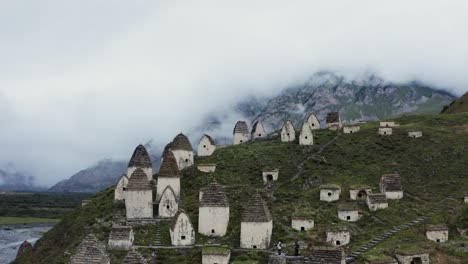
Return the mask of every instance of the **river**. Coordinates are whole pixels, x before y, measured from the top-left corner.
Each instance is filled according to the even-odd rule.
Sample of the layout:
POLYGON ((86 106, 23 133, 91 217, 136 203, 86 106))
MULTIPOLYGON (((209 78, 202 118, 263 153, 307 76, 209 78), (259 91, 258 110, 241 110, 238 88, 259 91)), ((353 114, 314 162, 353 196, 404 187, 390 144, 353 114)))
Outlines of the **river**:
POLYGON ((28 240, 29 242, 33 244, 46 232, 54 226, 51 224, 28 224, 26 225, 0 225, 0 264, 6 264, 10 262, 15 259, 17 251, 19 247, 24 240, 28 240))

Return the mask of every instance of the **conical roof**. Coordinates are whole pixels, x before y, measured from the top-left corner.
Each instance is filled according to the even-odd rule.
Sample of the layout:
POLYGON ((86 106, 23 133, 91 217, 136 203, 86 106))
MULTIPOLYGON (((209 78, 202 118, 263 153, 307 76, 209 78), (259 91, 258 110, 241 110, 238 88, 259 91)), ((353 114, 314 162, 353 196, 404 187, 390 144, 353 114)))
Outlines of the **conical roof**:
POLYGON ((233 134, 240 133, 244 134, 248 134, 248 127, 246 122, 244 121, 238 121, 235 126, 233 132, 233 134))
POLYGON ((184 210, 179 208, 178 212, 176 214, 172 220, 170 225, 170 229, 173 230, 174 230, 176 226, 179 221, 179 218, 183 215, 185 215, 187 218, 190 225, 193 229, 192 223, 189 216, 186 214, 184 210))
POLYGON ((128 182, 126 191, 127 190, 151 190, 151 186, 149 181, 148 181, 146 173, 140 168, 137 168, 132 174, 128 182))
POLYGON ((128 253, 124 259, 123 262, 123 264, 147 264, 148 262, 140 253, 133 250, 129 252, 128 253))
POLYGON ((272 217, 268 208, 264 201, 261 197, 259 193, 255 193, 244 210, 242 217, 242 222, 268 222, 272 220, 272 217))
POLYGON ((261 121, 256 121, 253 126, 251 132, 251 134, 254 134, 256 131, 258 126, 261 126, 263 129, 263 125, 261 121))
POLYGON ((88 234, 83 240, 77 248, 75 255, 71 257, 71 264, 97 264, 108 263, 110 261, 105 249, 105 245, 98 241, 96 237, 92 234, 88 234))
POLYGON ((151 168, 152 166, 151 161, 148 153, 145 147, 141 144, 139 145, 138 145, 134 151, 132 156, 128 164, 128 167, 132 167, 151 168))
POLYGON ((229 203, 224 189, 221 185, 216 182, 212 182, 206 187, 202 189, 202 195, 200 199, 199 206, 202 207, 229 207, 229 203))
POLYGON ((158 177, 179 177, 178 168, 176 160, 174 155, 172 151, 168 151, 164 153, 163 158, 158 175, 158 177))
POLYGON ((171 148, 174 150, 182 150, 193 151, 192 145, 191 144, 189 140, 184 134, 180 133, 174 138, 173 142, 172 140, 171 148))
POLYGON ((210 143, 210 144, 215 145, 215 142, 212 138, 212 137, 206 134, 204 134, 201 139, 203 139, 203 137, 206 137, 210 143))

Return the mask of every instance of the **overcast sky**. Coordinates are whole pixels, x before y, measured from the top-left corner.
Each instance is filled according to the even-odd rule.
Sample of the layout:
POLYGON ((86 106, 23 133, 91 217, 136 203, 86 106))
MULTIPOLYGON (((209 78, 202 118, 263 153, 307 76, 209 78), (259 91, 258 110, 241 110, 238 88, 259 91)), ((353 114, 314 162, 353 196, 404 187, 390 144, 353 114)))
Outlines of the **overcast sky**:
POLYGON ((48 186, 103 158, 128 159, 135 146, 152 138, 157 142, 166 143, 176 134, 195 126, 206 113, 226 106, 250 93, 271 94, 292 83, 305 81, 313 72, 325 69, 352 75, 365 71, 374 71, 392 82, 419 80, 448 90, 459 95, 468 88, 468 0, 359 1, 270 1, 151 1, 81 0, 71 1, 29 0, 0 1, 0 165, 13 162, 17 167, 31 172, 48 186))

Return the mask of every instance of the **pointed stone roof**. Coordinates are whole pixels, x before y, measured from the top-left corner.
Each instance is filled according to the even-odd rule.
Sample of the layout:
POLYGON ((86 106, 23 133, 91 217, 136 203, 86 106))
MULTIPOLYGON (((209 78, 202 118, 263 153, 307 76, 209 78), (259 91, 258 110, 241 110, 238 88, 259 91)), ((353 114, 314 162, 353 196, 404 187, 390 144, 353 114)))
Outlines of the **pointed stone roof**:
POLYGON ((128 164, 128 167, 134 167, 149 168, 153 167, 148 153, 145 147, 141 144, 139 145, 138 145, 134 151, 132 156, 128 164))
POLYGON ((329 112, 328 114, 327 112, 326 122, 329 123, 336 123, 340 122, 339 113, 340 112, 329 112))
POLYGON ((20 246, 17 252, 16 258, 17 258, 26 252, 27 252, 33 249, 33 247, 31 243, 26 240, 20 245, 20 246))
POLYGON ((147 264, 148 262, 140 253, 133 250, 131 251, 129 251, 122 263, 123 264, 147 264))
POLYGON ((381 176, 380 182, 381 190, 382 192, 393 191, 402 191, 401 178, 399 174, 385 174, 381 176))
POLYGON ((158 177, 179 177, 179 172, 176 159, 172 151, 167 151, 166 153, 165 151, 158 175, 158 177))
POLYGON ((373 204, 383 203, 387 203, 387 199, 385 194, 381 193, 370 193, 372 194, 368 194, 368 198, 370 203, 373 204))
POLYGON ((133 190, 150 190, 152 189, 149 181, 148 181, 146 173, 140 168, 137 168, 132 174, 128 182, 126 191, 133 190))
POLYGON ((242 217, 242 222, 268 222, 272 220, 272 217, 269 210, 267 206, 262 198, 259 193, 255 193, 252 197, 247 206, 244 210, 242 217))
POLYGON ((292 127, 294 130, 294 127, 291 121, 292 120, 286 120, 283 124, 282 129, 287 129, 292 127))
POLYGON ((191 144, 189 140, 184 134, 180 133, 173 139, 171 146, 172 150, 182 150, 193 151, 192 145, 191 144))
POLYGON ((191 222, 190 218, 185 212, 183 209, 179 209, 178 211, 171 222, 170 229, 173 230, 174 230, 177 223, 178 222, 181 215, 185 215, 187 218, 189 222, 193 229, 193 226, 191 222))
POLYGON ((264 124, 260 121, 256 121, 253 126, 251 132, 251 134, 254 134, 256 131, 258 126, 262 126, 260 127, 264 128, 263 125, 264 124))
POLYGON ((235 126, 233 132, 233 134, 240 133, 244 134, 248 134, 249 133, 247 123, 244 121, 238 121, 235 126))
POLYGON ((131 236, 132 228, 131 226, 114 226, 111 231, 109 235, 109 240, 130 240, 131 236))
POLYGON ((174 190, 173 189, 170 185, 167 185, 165 189, 163 191, 161 197, 159 197, 159 201, 157 202, 161 203, 163 201, 161 201, 164 196, 165 198, 165 195, 164 195, 167 191, 171 192, 174 198, 177 199, 177 195, 176 195, 174 190))
POLYGON ((216 182, 212 182, 206 187, 201 190, 202 194, 200 198, 199 206, 202 207, 229 207, 229 203, 224 189, 221 185, 216 182))
POLYGON ((71 258, 71 264, 106 264, 110 262, 108 255, 105 249, 105 245, 98 241, 96 237, 92 234, 88 234, 83 240, 77 248, 75 254, 71 258))
POLYGON ((342 264, 345 259, 345 254, 343 249, 341 248, 340 248, 317 247, 313 249, 311 260, 311 264, 342 264))
POLYGON ((206 134, 205 133, 202 137, 202 138, 205 137, 207 138, 210 143, 210 144, 215 145, 215 142, 212 138, 212 137, 206 134))

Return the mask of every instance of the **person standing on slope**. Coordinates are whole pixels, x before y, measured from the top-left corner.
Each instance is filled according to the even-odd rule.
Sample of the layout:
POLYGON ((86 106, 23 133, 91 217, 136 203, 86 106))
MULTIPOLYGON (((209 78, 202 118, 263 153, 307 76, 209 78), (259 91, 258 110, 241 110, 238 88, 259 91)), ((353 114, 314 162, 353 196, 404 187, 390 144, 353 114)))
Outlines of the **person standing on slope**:
POLYGON ((278 255, 281 255, 282 249, 282 243, 280 240, 277 245, 278 253, 278 255))

